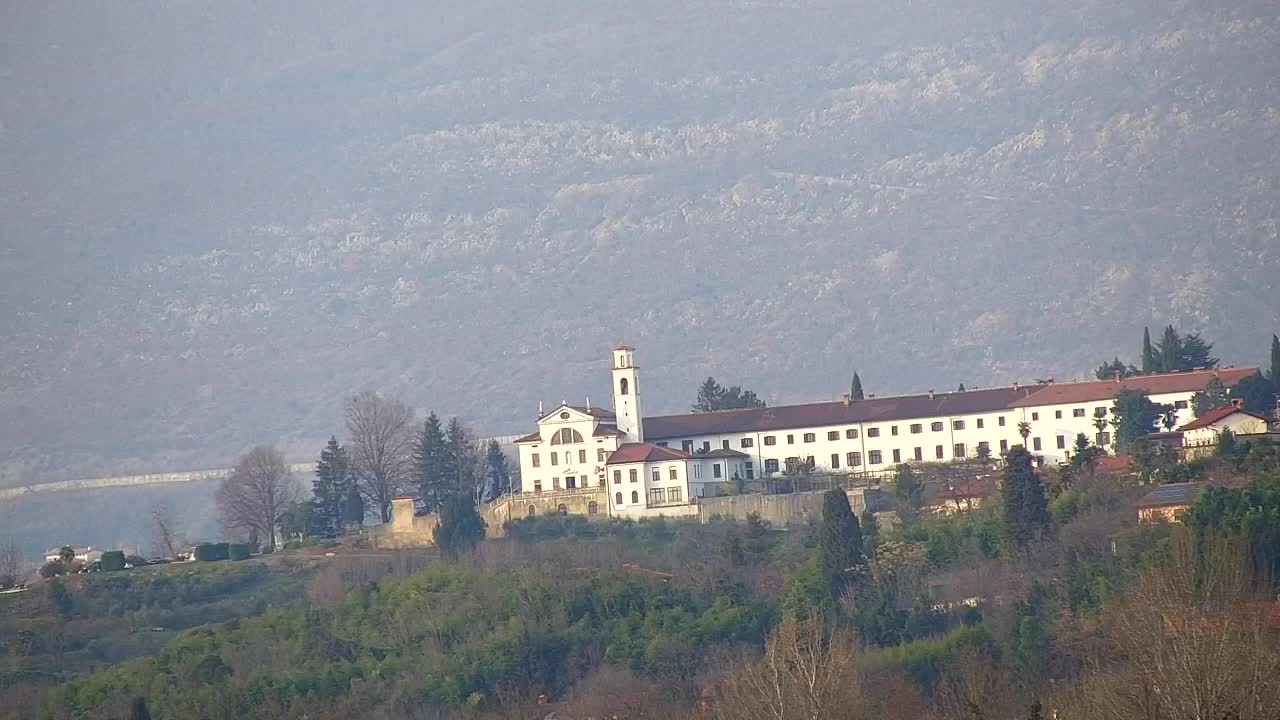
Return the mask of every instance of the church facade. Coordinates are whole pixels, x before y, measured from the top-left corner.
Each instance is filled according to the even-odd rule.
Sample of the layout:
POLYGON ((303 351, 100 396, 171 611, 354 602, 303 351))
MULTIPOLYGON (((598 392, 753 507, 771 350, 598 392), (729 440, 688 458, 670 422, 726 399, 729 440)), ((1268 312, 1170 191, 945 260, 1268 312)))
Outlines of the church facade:
POLYGON ((1221 369, 1086 382, 1056 383, 879 398, 855 399, 762 408, 644 417, 634 348, 623 346, 611 351, 612 410, 566 404, 539 415, 536 431, 514 441, 520 457, 521 494, 589 496, 587 513, 632 518, 696 515, 698 499, 715 496, 732 481, 775 476, 797 469, 879 475, 902 463, 946 462, 998 456, 1014 445, 1025 445, 1041 463, 1065 463, 1079 433, 1110 452, 1113 446, 1109 421, 1113 399, 1123 390, 1141 390, 1155 402, 1175 406, 1177 424, 1195 421, 1191 397, 1215 378, 1229 389, 1258 368, 1221 369))

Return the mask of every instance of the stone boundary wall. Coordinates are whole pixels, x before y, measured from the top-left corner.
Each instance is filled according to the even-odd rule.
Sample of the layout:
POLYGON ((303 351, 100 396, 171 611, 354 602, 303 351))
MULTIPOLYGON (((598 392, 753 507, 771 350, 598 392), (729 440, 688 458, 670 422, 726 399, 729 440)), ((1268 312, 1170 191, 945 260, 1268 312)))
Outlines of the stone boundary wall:
MULTIPOLYGON (((756 513, 763 519, 775 526, 797 525, 820 520, 824 491, 813 491, 782 494, 749 494, 704 498, 700 500, 698 517, 704 524, 717 517, 745 522, 749 514, 756 513)), ((853 488, 846 491, 853 512, 860 516, 866 509, 869 498, 875 513, 887 508, 886 495, 878 488, 853 488)))

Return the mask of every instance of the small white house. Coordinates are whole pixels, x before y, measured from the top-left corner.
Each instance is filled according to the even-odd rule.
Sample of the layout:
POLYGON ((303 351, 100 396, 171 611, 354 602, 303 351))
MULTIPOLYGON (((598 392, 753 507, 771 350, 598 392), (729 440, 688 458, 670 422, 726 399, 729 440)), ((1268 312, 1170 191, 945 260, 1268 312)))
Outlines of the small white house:
POLYGON ((1187 456, 1192 458, 1211 454, 1216 446, 1221 432, 1228 431, 1235 435, 1249 435, 1268 432, 1268 418, 1262 415, 1244 410, 1237 402, 1210 412, 1179 428, 1182 435, 1183 448, 1187 456))

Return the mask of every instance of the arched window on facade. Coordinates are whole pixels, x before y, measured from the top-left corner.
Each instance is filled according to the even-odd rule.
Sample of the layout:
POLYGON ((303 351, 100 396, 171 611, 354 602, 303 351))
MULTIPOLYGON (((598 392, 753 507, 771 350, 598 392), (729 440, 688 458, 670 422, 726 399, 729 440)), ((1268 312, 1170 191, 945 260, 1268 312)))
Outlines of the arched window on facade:
POLYGON ((562 515, 567 515, 567 506, 564 504, 559 504, 557 507, 557 512, 562 515))
POLYGON ((588 510, 587 508, 588 515, 594 515, 598 514, 598 503, 595 501, 590 501, 588 504, 588 510))
POLYGON ((536 510, 534 505, 531 504, 527 506, 526 513, 527 517, 532 517, 536 514, 536 510))
POLYGON ((584 442, 583 436, 577 431, 571 428, 563 428, 552 435, 551 445, 572 444, 584 442))
POLYGON ((627 378, 622 378, 620 381, 620 395, 629 395, 629 382, 627 378))
POLYGON ((615 505, 620 506, 623 504, 623 495, 620 491, 615 494, 615 505))
POLYGON ((638 492, 636 491, 632 491, 631 494, 631 502, 633 503, 637 503, 639 502, 638 497, 638 492))

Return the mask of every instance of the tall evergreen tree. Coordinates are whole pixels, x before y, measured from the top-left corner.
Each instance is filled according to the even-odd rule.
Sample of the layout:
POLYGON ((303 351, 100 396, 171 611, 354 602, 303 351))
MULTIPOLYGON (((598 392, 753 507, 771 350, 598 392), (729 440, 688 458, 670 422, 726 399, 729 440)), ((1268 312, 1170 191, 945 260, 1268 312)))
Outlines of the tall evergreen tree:
POLYGON ((1166 373, 1181 369, 1180 362, 1182 355, 1182 339, 1171 324, 1165 329, 1160 342, 1157 347, 1157 352, 1159 372, 1166 373))
POLYGON ((471 549, 485 537, 485 523, 478 513, 475 504, 470 496, 465 494, 452 494, 445 498, 441 506, 439 524, 434 531, 435 544, 448 555, 455 558, 460 552, 471 549))
POLYGON ((1160 372, 1156 355, 1152 346, 1149 328, 1144 327, 1141 362, 1141 371, 1143 375, 1146 375, 1160 372))
POLYGON ((1031 454, 1022 446, 1013 446, 1006 455, 1002 492, 1006 539, 1012 547, 1023 547, 1032 541, 1043 536, 1050 526, 1051 520, 1047 506, 1047 500, 1042 482, 1033 467, 1031 454))
POLYGON ((343 525, 343 509, 347 493, 353 480, 349 458, 345 450, 338 442, 336 437, 332 437, 321 453, 316 468, 312 491, 310 531, 322 537, 334 537, 343 525))
POLYGON ((490 440, 487 445, 486 452, 487 497, 483 499, 488 500, 512 492, 512 477, 507 458, 496 440, 490 440))
POLYGON ((864 553, 867 558, 874 560, 877 552, 880 532, 878 521, 875 515, 868 507, 862 514, 860 522, 860 527, 862 531, 864 553))
POLYGON ((1182 371, 1189 371, 1199 368, 1214 368, 1219 365, 1220 359, 1212 356, 1212 349, 1213 345, 1202 338, 1199 333, 1192 332, 1182 337, 1179 355, 1178 369, 1182 371))
POLYGON ((1269 380, 1275 387, 1277 393, 1280 393, 1280 336, 1273 334, 1270 353, 1270 365, 1269 380))
POLYGON ((711 377, 708 377, 699 388, 695 403, 691 406, 692 412, 709 412, 722 410, 766 407, 765 402, 759 399, 754 391, 744 389, 740 386, 736 385, 728 387, 722 386, 711 377))
POLYGON ((713 377, 709 376, 698 389, 697 396, 695 403, 691 408, 693 412, 710 412, 719 409, 726 390, 716 382, 713 377))
POLYGON ((1259 373, 1255 373, 1240 380, 1231 390, 1231 397, 1242 401, 1243 408, 1251 412, 1260 413, 1271 413, 1275 408, 1276 403, 1275 395, 1280 389, 1267 380, 1259 373))
POLYGON ((428 416, 415 439, 413 451, 414 479, 420 497, 428 512, 437 512, 443 499, 448 493, 449 483, 444 466, 447 448, 445 434, 438 416, 433 411, 428 416))
POLYGON ((343 528, 359 527, 363 525, 365 517, 365 504, 364 499, 355 482, 349 482, 344 497, 342 520, 343 528))
POLYGON ((131 703, 130 711, 129 720, 151 720, 151 716, 145 698, 139 696, 134 698, 131 703))
POLYGON ((865 398, 862 383, 859 374, 855 371, 852 379, 850 393, 850 400, 864 400, 865 398))
POLYGON ((444 449, 442 456, 441 471, 445 482, 446 494, 461 494, 475 500, 478 485, 476 476, 477 466, 474 449, 469 434, 459 418, 453 416, 450 420, 446 430, 444 449))
POLYGON ((849 503, 847 494, 842 490, 833 489, 823 494, 822 523, 819 536, 818 557, 819 566, 833 593, 838 595, 849 582, 849 570, 865 563, 864 542, 860 524, 849 503))

